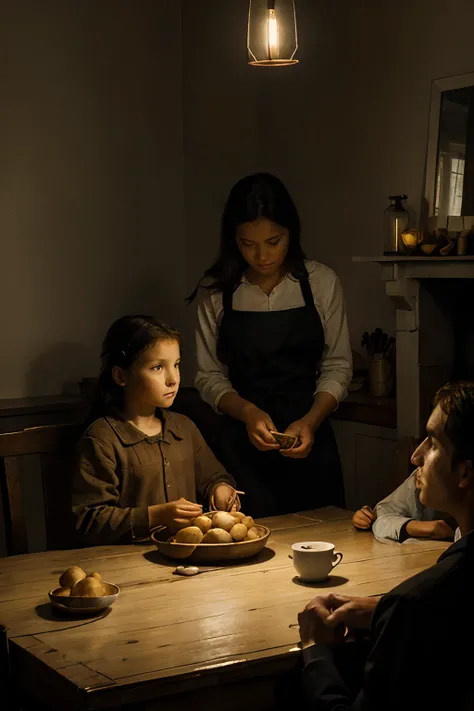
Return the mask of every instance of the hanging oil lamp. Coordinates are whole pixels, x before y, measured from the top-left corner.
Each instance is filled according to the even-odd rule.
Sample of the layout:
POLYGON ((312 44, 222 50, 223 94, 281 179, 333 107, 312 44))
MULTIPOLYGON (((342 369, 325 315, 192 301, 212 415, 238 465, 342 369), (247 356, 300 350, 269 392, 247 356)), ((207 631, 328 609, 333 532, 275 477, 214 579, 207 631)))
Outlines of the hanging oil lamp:
POLYGON ((272 67, 290 66, 299 63, 295 57, 298 47, 297 21, 296 14, 295 0, 249 0, 247 44, 249 62, 251 66, 272 67))

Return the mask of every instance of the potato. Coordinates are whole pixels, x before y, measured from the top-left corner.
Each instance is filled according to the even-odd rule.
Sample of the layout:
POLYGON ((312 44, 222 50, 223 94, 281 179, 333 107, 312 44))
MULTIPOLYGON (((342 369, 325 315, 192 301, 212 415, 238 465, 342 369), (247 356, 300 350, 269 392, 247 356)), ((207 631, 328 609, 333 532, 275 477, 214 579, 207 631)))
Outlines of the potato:
POLYGON ((212 524, 211 520, 208 516, 202 515, 192 520, 191 525, 199 528, 204 535, 210 529, 212 524))
POLYGON ((72 566, 63 572, 59 579, 59 583, 61 587, 67 587, 74 588, 75 584, 86 577, 86 573, 80 567, 76 566, 72 566))
POLYGON ((235 520, 231 514, 222 511, 218 511, 213 515, 212 520, 212 528, 219 528, 225 531, 230 531, 235 524, 235 520))
POLYGON ((232 517, 234 518, 237 523, 240 523, 245 516, 245 514, 239 511, 240 512, 231 512, 232 517))
POLYGON ((178 531, 175 536, 175 543, 187 543, 196 544, 200 543, 203 538, 203 532, 199 527, 195 526, 189 526, 178 531))
POLYGON ((253 527, 249 529, 248 528, 247 536, 247 540, 254 540, 260 538, 260 534, 257 528, 253 527))
POLYGON ((234 541, 241 541, 245 539, 247 535, 248 531, 247 527, 241 523, 236 523, 229 532, 231 536, 234 541))
POLYGON ((248 516, 245 516, 242 520, 242 524, 243 524, 248 528, 246 529, 251 529, 254 525, 254 521, 252 517, 248 516))
POLYGON ((71 592, 71 588, 67 587, 61 587, 53 591, 54 595, 63 596, 68 597, 66 596, 70 596, 71 592))
POLYGON ((100 582, 102 582, 102 578, 100 574, 97 572, 92 572, 88 577, 94 578, 98 580, 100 582))
POLYGON ((206 533, 201 542, 204 543, 214 544, 221 543, 232 543, 232 537, 229 532, 219 528, 212 528, 206 533))
POLYGON ((85 577, 77 582, 73 588, 72 587, 71 596, 88 597, 100 597, 103 593, 103 587, 102 583, 95 578, 89 577, 85 577))

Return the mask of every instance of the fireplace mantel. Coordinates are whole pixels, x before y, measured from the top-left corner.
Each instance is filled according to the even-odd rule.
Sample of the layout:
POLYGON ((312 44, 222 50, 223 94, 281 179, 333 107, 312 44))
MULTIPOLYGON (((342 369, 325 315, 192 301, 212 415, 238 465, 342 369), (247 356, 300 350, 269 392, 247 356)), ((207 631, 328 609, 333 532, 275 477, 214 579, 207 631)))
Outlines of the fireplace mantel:
POLYGON ((383 269, 382 276, 384 280, 403 278, 414 279, 464 278, 474 278, 474 256, 466 256, 440 257, 426 256, 407 257, 399 256, 358 257, 353 257, 353 262, 364 263, 379 263, 383 269))
POLYGON ((435 257, 431 256, 411 257, 397 256, 391 257, 380 256, 376 257, 352 257, 355 263, 377 263, 381 266, 382 278, 385 282, 386 291, 396 308, 396 362, 397 384, 397 429, 399 438, 419 438, 423 432, 430 409, 431 400, 436 390, 451 377, 454 354, 454 345, 452 316, 439 298, 434 297, 432 290, 423 286, 424 280, 451 279, 474 279, 474 256, 435 257))

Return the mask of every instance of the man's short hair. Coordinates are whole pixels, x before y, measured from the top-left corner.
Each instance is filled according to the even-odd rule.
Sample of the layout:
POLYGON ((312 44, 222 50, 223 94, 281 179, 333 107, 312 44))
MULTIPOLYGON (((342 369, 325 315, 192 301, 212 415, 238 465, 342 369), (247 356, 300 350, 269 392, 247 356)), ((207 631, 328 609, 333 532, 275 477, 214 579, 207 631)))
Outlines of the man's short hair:
POLYGON ((438 390, 434 399, 434 406, 440 405, 441 409, 447 416, 445 431, 453 446, 453 464, 457 465, 463 461, 470 460, 474 463, 474 382, 462 382, 448 383, 438 390))

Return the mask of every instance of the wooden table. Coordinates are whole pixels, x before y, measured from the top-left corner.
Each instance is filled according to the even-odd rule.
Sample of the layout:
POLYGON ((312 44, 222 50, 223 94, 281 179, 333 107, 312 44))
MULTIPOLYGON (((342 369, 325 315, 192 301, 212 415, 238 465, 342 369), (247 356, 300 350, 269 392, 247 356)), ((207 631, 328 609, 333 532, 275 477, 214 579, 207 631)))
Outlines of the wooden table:
POLYGON ((299 652, 297 614, 317 592, 333 590, 351 595, 381 595, 408 577, 435 563, 448 544, 434 541, 379 544, 371 534, 353 530, 350 511, 329 508, 261 520, 273 530, 266 549, 256 559, 226 568, 217 568, 188 579, 173 574, 176 564, 160 557, 154 546, 108 546, 70 551, 46 552, 0 559, 0 620, 8 649, 13 687, 33 702, 52 709, 94 709, 117 708, 131 703, 134 709, 177 708, 209 709, 214 700, 224 701, 226 711, 241 708, 245 696, 245 711, 271 708, 274 676, 293 667, 299 652), (88 572, 99 571, 105 580, 119 584, 122 593, 104 617, 83 619, 64 618, 53 612, 46 593, 56 586, 61 571, 76 563, 88 572), (306 540, 330 540, 345 557, 326 584, 306 585, 297 582, 289 555, 291 543, 306 540))

